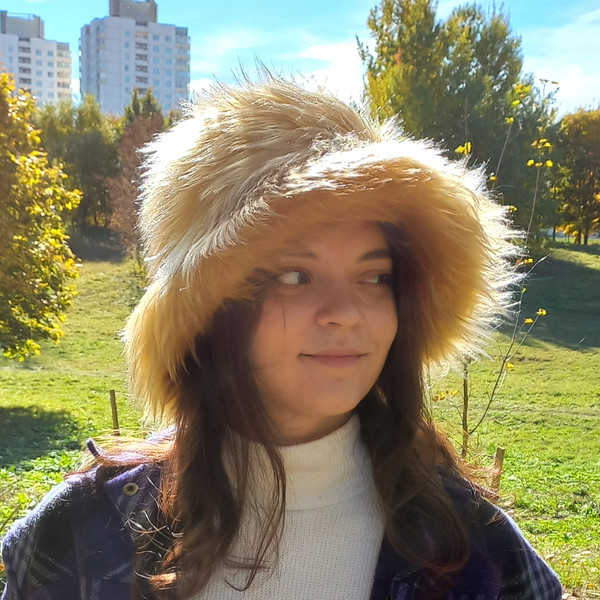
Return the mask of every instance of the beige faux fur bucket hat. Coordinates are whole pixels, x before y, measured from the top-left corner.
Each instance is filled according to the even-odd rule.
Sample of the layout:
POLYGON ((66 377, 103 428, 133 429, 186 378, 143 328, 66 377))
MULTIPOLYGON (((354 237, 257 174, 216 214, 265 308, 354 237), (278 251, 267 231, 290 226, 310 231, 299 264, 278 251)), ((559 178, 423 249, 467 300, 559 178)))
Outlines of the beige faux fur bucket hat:
POLYGON ((428 143, 403 138, 394 123, 379 124, 328 94, 306 90, 296 84, 270 77, 265 82, 233 88, 218 85, 188 108, 186 116, 147 149, 146 171, 141 197, 140 229, 144 241, 150 284, 126 326, 125 339, 133 392, 151 412, 170 418, 176 395, 175 382, 187 355, 193 350, 197 336, 207 328, 215 311, 228 299, 249 297, 249 278, 289 242, 291 235, 301 237, 332 221, 361 220, 398 224, 406 236, 414 258, 427 275, 427 284, 421 292, 425 318, 425 347, 429 365, 471 353, 507 300, 506 289, 512 275, 506 259, 511 251, 502 209, 488 197, 481 172, 467 170, 464 164, 447 160, 428 143))

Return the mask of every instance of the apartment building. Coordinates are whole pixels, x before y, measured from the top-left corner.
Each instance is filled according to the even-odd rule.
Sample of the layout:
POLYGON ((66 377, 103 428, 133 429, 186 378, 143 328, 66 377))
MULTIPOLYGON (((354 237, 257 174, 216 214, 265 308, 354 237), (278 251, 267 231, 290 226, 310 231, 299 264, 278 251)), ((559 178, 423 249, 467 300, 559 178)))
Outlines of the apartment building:
POLYGON ((41 18, 35 15, 10 13, 3 10, 0 13, 0 68, 14 75, 17 87, 31 92, 40 104, 55 103, 63 99, 68 100, 72 99, 71 82, 71 57, 69 44, 44 39, 44 24, 41 18))
POLYGON ((81 29, 80 48, 80 89, 82 94, 89 93, 94 94, 104 112, 120 115, 129 103, 134 87, 143 95, 150 87, 165 112, 178 107, 181 100, 188 98, 190 78, 190 43, 187 28, 157 22, 157 6, 155 0, 110 0, 110 16, 102 18, 97 18, 81 29))

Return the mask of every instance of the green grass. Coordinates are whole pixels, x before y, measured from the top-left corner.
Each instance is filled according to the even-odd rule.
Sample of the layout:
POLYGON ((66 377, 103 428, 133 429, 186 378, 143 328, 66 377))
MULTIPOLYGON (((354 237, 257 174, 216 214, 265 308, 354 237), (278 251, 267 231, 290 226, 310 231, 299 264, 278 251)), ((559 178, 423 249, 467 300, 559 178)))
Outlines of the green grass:
MULTIPOLYGON (((587 598, 600 598, 600 299, 600 245, 583 250, 557 244, 547 259, 535 267, 528 281, 521 320, 534 316, 539 307, 546 308, 547 315, 539 319, 527 340, 513 360, 500 393, 481 426, 470 440, 471 457, 481 464, 491 466, 496 447, 506 449, 499 503, 514 516, 532 544, 558 572, 565 587, 587 598)), ((473 366, 470 373, 470 424, 478 423, 499 368, 500 359, 508 344, 508 335, 498 335, 489 350, 496 360, 483 361, 473 366)), ((462 379, 457 373, 432 387, 431 395, 439 399, 431 405, 434 414, 458 445, 461 439, 462 379)))
MULTIPOLYGON (((557 243, 550 257, 535 268, 528 282, 522 318, 534 315, 539 306, 547 310, 514 360, 501 392, 484 422, 470 440, 471 456, 482 464, 490 464, 497 446, 507 449, 498 503, 514 516, 530 541, 558 572, 566 588, 585 598, 600 598, 600 300, 600 245, 581 250, 557 243)), ((139 291, 130 262, 84 261, 78 285, 79 293, 65 323, 65 336, 59 345, 45 346, 40 357, 21 363, 0 360, 0 537, 15 518, 26 513, 52 485, 77 464, 86 438, 112 432, 109 389, 116 389, 121 427, 134 431, 139 430, 139 411, 128 403, 119 333, 139 291)), ((460 441, 460 377, 453 373, 432 388, 432 396, 445 392, 445 397, 432 404, 434 413, 454 440, 460 441)), ((488 360, 471 367, 471 423, 477 422, 498 367, 498 361, 488 360)), ((507 342, 505 334, 497 335, 489 353, 498 357, 507 342)))

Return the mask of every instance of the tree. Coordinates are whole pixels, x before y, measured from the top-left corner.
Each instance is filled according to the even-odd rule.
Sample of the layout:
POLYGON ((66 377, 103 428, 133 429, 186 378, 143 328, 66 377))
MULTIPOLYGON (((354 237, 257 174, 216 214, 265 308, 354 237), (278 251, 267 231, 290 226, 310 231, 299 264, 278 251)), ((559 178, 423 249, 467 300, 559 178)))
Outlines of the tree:
POLYGON ((536 178, 526 168, 530 143, 539 137, 539 127, 547 121, 549 103, 542 101, 530 78, 523 75, 520 39, 512 34, 507 16, 496 10, 487 15, 474 5, 456 8, 446 21, 437 20, 435 12, 435 3, 431 0, 384 0, 369 13, 368 25, 375 43, 372 52, 359 41, 359 53, 367 68, 365 89, 374 114, 387 117, 397 114, 407 134, 433 139, 444 146, 451 155, 457 148, 467 154, 471 163, 485 165, 496 189, 503 194, 505 202, 519 207, 518 217, 524 226, 526 210, 536 178))
POLYGON ((100 107, 92 95, 85 95, 78 107, 69 102, 62 102, 58 105, 46 105, 38 112, 37 121, 42 133, 43 143, 50 159, 63 165, 64 170, 69 176, 69 184, 72 189, 81 189, 82 199, 75 216, 75 223, 78 229, 83 230, 90 226, 109 226, 111 215, 110 197, 104 182, 105 178, 117 174, 118 161, 114 131, 109 120, 100 111, 100 107))
POLYGON ((562 120, 560 134, 564 157, 562 161, 563 177, 561 193, 563 202, 561 208, 563 220, 569 230, 574 233, 576 243, 587 245, 590 233, 600 228, 600 109, 594 110, 580 110, 573 114, 566 115, 562 120))
POLYGON ((139 240, 136 232, 137 212, 136 200, 139 186, 139 171, 141 164, 139 150, 152 139, 155 134, 164 129, 165 125, 160 105, 150 90, 142 97, 141 103, 135 88, 130 104, 126 107, 121 124, 122 132, 117 148, 119 159, 119 174, 104 180, 105 185, 111 197, 112 213, 110 228, 118 233, 122 245, 139 260, 140 256, 139 240))
POLYGON ((0 74, 0 199, 2 206, 0 213, 0 256, 0 345, 5 356, 22 358, 39 353, 41 340, 58 340, 62 334, 60 324, 75 292, 70 282, 77 274, 74 258, 68 246, 63 227, 62 214, 76 207, 80 199, 79 191, 70 191, 65 188, 65 174, 57 167, 50 166, 46 154, 42 151, 39 133, 31 123, 34 102, 30 95, 22 92, 15 96, 15 86, 7 74, 0 74))

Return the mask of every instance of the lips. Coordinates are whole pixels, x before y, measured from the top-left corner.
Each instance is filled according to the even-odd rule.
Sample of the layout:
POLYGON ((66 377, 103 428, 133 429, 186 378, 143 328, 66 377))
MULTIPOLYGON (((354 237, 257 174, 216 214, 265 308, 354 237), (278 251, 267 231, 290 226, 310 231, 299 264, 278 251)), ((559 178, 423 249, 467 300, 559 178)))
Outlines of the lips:
POLYGON ((353 366, 357 364, 365 354, 352 349, 334 349, 316 353, 304 353, 299 356, 308 359, 316 364, 323 366, 340 368, 353 366))

